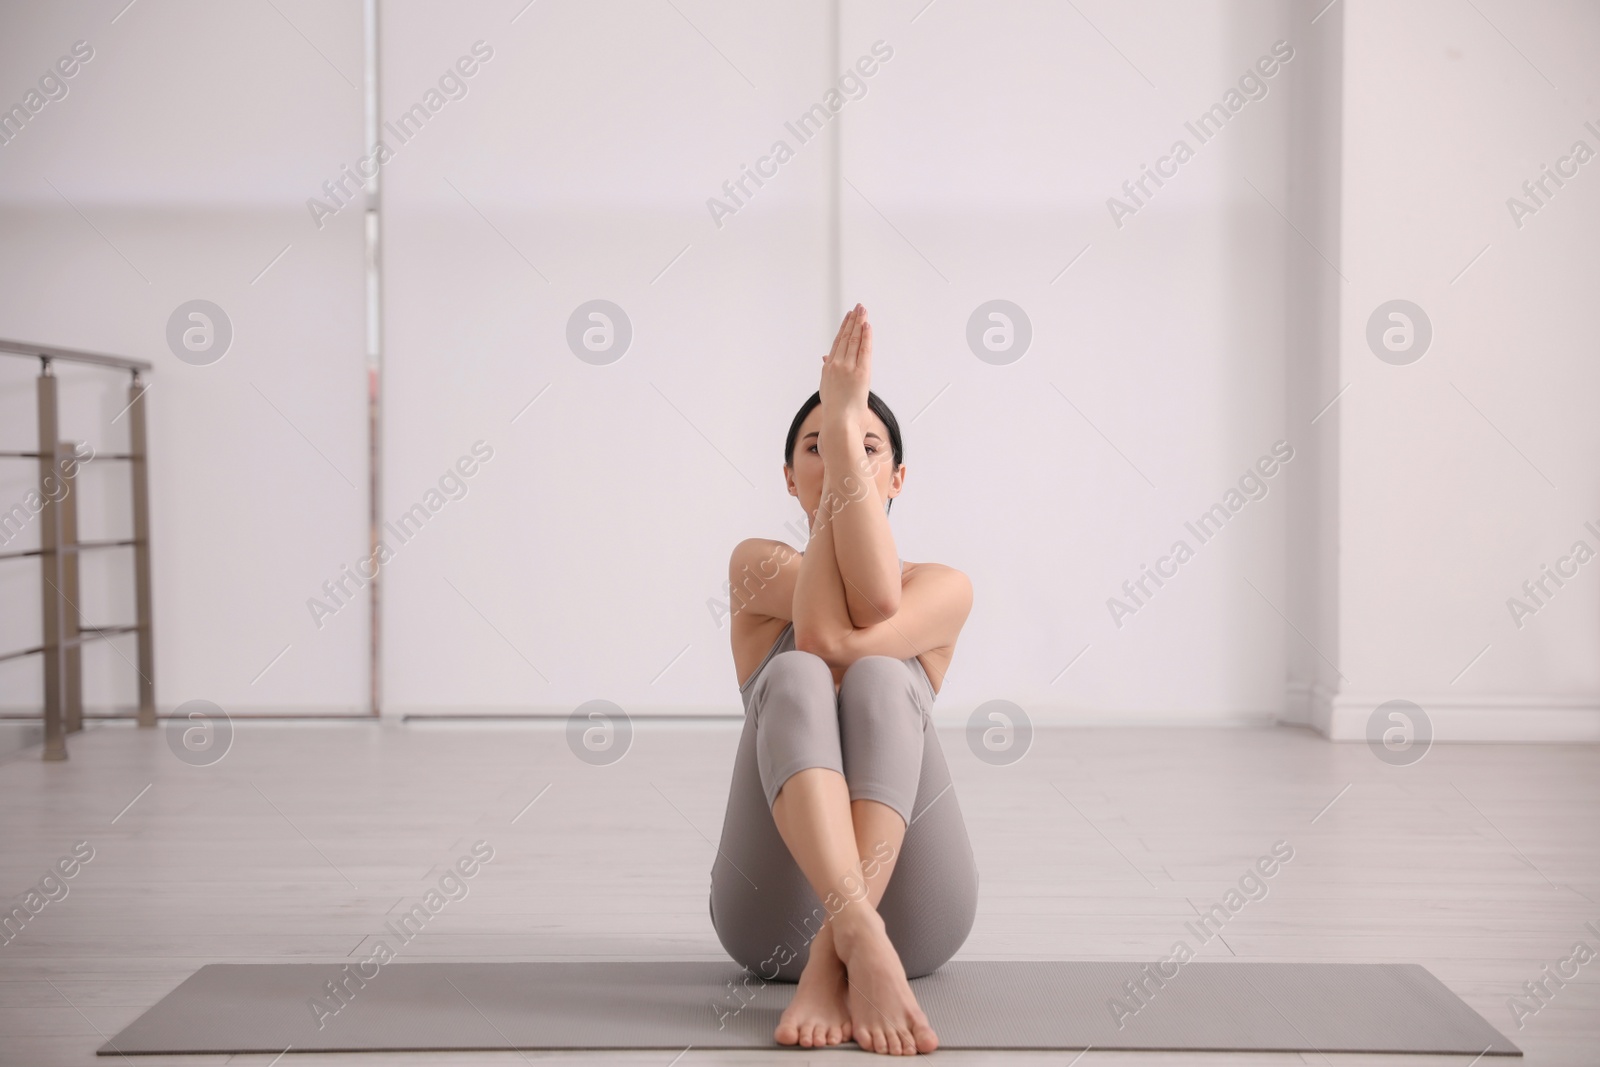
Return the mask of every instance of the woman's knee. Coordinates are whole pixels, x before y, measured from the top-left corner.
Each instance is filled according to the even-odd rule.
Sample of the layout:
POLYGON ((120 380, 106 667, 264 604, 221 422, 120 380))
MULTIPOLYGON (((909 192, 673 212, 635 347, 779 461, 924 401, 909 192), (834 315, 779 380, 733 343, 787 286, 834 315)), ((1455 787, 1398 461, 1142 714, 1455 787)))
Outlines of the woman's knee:
POLYGON ((920 724, 923 711, 905 661, 885 655, 864 656, 850 665, 846 670, 840 685, 838 696, 841 716, 879 715, 899 709, 908 713, 910 719, 920 724))
POLYGON ((791 649, 776 656, 763 669, 756 690, 754 704, 758 709, 775 700, 790 706, 785 716, 793 714, 794 707, 815 709, 817 713, 832 716, 835 708, 835 695, 831 672, 824 660, 812 653, 791 649))
POLYGON ((798 650, 788 650, 772 658, 762 672, 762 683, 765 687, 806 690, 815 690, 825 686, 829 694, 833 693, 832 674, 826 662, 814 653, 798 650))
POLYGON ((903 660, 880 654, 864 656, 851 663, 845 670, 844 679, 858 685, 865 684, 868 679, 875 679, 881 684, 883 680, 897 681, 904 675, 906 668, 903 660))

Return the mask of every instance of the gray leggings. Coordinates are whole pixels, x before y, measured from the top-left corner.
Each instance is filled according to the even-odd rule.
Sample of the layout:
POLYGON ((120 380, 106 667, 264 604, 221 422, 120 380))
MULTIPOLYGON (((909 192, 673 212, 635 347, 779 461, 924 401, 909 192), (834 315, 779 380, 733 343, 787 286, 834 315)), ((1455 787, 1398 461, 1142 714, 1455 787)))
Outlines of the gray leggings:
POLYGON ((784 782, 799 769, 829 767, 846 777, 850 799, 875 799, 894 809, 909 825, 878 910, 909 978, 929 974, 952 957, 970 933, 976 910, 978 875, 965 824, 929 712, 934 693, 918 661, 868 655, 847 668, 837 693, 827 664, 814 654, 790 649, 769 658, 754 680, 735 762, 720 846, 711 871, 710 915, 719 940, 732 958, 766 980, 797 981, 808 958, 810 944, 828 915, 780 836, 769 808, 784 782))

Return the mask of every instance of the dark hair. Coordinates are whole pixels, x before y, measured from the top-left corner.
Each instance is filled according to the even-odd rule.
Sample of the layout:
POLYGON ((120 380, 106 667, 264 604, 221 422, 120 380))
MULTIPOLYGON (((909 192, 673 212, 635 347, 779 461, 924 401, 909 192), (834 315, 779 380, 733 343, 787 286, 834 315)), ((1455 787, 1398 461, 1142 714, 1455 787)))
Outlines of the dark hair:
MULTIPOLYGON (((877 394, 869 390, 868 397, 868 407, 884 424, 888 432, 892 449, 895 469, 902 465, 904 452, 901 432, 894 414, 877 394)), ((793 420, 788 432, 785 445, 785 465, 793 467, 793 454, 801 425, 812 410, 820 405, 821 400, 819 391, 813 393, 802 405, 793 420)), ((887 504, 892 509, 892 497, 887 504)))

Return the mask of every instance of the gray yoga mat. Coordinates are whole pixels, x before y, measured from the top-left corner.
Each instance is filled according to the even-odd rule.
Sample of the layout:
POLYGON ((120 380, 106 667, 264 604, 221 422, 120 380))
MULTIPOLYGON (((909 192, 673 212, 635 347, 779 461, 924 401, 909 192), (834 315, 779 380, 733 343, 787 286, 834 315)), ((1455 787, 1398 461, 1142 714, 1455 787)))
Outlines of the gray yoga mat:
MULTIPOLYGON (((763 982, 731 963, 653 960, 636 962, 390 962, 361 984, 347 977, 345 1001, 337 1013, 312 1008, 313 998, 328 995, 324 983, 350 974, 337 964, 212 964, 203 967, 98 1050, 100 1055, 151 1053, 271 1053, 310 1051, 646 1048, 776 1048, 771 1034, 795 986, 763 982)), ((1521 1051, 1419 964, 1188 962, 1135 1012, 1117 1020, 1108 1005, 1115 997, 1137 1007, 1122 985, 1145 976, 1139 963, 1050 961, 954 962, 910 983, 945 1048, 1275 1051, 1521 1055, 1521 1051)))

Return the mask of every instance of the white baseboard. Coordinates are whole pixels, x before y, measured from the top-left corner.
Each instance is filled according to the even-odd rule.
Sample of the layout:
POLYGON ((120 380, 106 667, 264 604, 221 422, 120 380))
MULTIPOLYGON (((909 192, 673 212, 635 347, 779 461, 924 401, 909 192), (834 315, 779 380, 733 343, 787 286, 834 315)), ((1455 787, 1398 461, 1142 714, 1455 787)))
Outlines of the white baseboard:
POLYGON ((1286 685, 1284 713, 1281 720, 1285 724, 1309 727, 1326 736, 1328 723, 1331 717, 1331 707, 1335 694, 1331 689, 1319 681, 1290 680, 1286 685))
MULTIPOLYGON (((366 716, 366 708, 347 705, 286 705, 224 706, 223 710, 231 718, 260 718, 289 717, 321 718, 366 716)), ((137 706, 130 704, 115 705, 85 705, 84 712, 85 720, 104 721, 137 718, 137 706)), ((36 719, 43 714, 40 704, 0 704, 0 721, 22 717, 36 719)), ((163 719, 174 715, 178 706, 162 702, 157 704, 156 715, 163 719)))
MULTIPOLYGON (((1106 709, 1035 705, 1024 708, 1034 725, 1041 727, 1186 728, 1271 727, 1282 720, 1277 710, 1222 709, 1176 712, 1165 709, 1106 709)), ((573 710, 565 705, 513 707, 418 706, 385 709, 385 721, 410 717, 410 721, 481 721, 497 719, 522 720, 534 718, 563 719, 573 710)), ((722 718, 737 722, 743 719, 743 708, 737 704, 713 705, 662 705, 625 709, 635 721, 656 718, 722 718)), ((935 703, 931 715, 938 728, 965 727, 978 704, 935 703)))
MULTIPOLYGON (((413 721, 484 720, 564 720, 574 712, 574 705, 392 705, 384 708, 382 717, 385 722, 407 720, 413 721)), ((680 705, 658 704, 641 707, 623 706, 626 714, 632 719, 724 718, 738 720, 743 718, 743 707, 737 703, 680 705)))
MULTIPOLYGON (((1402 697, 1423 709, 1434 742, 1559 743, 1600 743, 1600 695, 1573 696, 1540 694, 1497 696, 1468 696, 1457 694, 1421 694, 1402 697)), ((1375 709, 1395 696, 1365 696, 1358 694, 1339 694, 1324 702, 1314 700, 1312 726, 1333 741, 1367 741, 1368 723, 1375 709)))
MULTIPOLYGON (((1276 710, 1210 709, 1177 712, 1169 709, 1111 709, 1031 705, 1024 708, 1036 728, 1262 728, 1275 726, 1282 719, 1276 710)), ((935 725, 942 728, 965 727, 978 705, 940 705, 935 703, 931 715, 935 725)))

